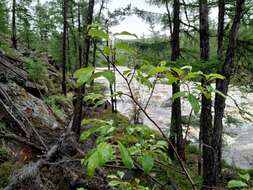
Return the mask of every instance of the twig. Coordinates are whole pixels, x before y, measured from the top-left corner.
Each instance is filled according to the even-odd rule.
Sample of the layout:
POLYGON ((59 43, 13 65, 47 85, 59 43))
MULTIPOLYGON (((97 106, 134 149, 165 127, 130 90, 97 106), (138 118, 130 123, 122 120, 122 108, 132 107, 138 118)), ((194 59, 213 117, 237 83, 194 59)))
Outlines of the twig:
POLYGON ((193 111, 193 109, 191 109, 188 120, 187 125, 187 126, 185 134, 184 143, 187 141, 187 137, 189 132, 191 120, 193 111))

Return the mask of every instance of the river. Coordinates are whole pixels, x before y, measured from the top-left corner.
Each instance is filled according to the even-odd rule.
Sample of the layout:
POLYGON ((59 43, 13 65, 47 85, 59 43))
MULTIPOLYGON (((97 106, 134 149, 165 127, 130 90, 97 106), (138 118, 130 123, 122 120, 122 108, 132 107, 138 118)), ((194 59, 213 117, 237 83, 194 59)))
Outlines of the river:
MULTIPOLYGON (((224 122, 224 137, 223 159, 231 165, 244 169, 248 169, 253 168, 253 123, 239 114, 239 110, 232 99, 227 98, 224 122)), ((167 134, 169 131, 171 112, 171 98, 172 90, 170 85, 164 84, 158 82, 155 87, 154 92, 146 111, 167 134)), ((237 103, 243 109, 253 114, 253 93, 248 93, 240 91, 237 87, 230 87, 229 94, 237 103)), ((117 105, 118 111, 131 119, 136 111, 136 107, 132 101, 127 96, 117 97, 117 105)), ((150 94, 151 90, 134 80, 132 83, 132 88, 136 98, 142 106, 145 106, 150 94)), ((189 133, 189 138, 193 143, 197 143, 199 129, 198 128, 198 116, 193 115, 193 118, 189 133)), ((116 72, 116 90, 126 93, 129 93, 126 83, 120 75, 116 72)), ((182 101, 182 115, 185 121, 190 114, 191 108, 190 104, 186 101, 182 101)), ((144 124, 151 128, 156 129, 154 125, 141 113, 140 116, 140 121, 144 124)), ((96 82, 102 83, 108 90, 108 83, 104 78, 99 78, 96 82)), ((119 66, 119 70, 122 72, 128 68, 119 66)), ((102 70, 107 68, 100 68, 97 70, 102 70)), ((109 96, 109 89, 107 93, 109 96)))

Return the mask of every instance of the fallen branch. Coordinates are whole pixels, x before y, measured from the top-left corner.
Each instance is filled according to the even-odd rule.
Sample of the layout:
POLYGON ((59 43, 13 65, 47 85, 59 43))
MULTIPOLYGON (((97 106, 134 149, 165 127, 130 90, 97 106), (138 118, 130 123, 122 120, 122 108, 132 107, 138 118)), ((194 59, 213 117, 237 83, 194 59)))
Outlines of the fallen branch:
POLYGON ((18 142, 25 144, 33 148, 42 152, 43 150, 44 152, 44 148, 40 146, 38 146, 38 145, 31 142, 26 139, 21 137, 14 134, 8 134, 0 132, 0 138, 8 139, 17 141, 18 142))

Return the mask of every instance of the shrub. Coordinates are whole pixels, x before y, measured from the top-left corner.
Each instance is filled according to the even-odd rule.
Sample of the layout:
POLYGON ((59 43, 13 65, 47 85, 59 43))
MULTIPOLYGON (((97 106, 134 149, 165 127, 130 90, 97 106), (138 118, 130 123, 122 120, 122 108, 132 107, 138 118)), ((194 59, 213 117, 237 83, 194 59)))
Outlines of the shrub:
POLYGON ((28 78, 33 81, 37 82, 41 80, 46 80, 48 77, 47 67, 41 62, 39 61, 28 60, 26 65, 26 69, 28 73, 28 78))

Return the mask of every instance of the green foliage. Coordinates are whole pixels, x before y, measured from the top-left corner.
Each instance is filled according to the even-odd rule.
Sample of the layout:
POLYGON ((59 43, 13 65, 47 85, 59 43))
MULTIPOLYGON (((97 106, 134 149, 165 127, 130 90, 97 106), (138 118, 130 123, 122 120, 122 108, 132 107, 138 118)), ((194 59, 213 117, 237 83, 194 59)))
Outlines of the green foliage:
POLYGON ((48 77, 48 73, 47 68, 43 62, 38 61, 28 60, 28 62, 26 64, 26 69, 28 73, 28 78, 33 81, 38 82, 42 80, 46 80, 48 77))
POLYGON ((89 26, 88 29, 89 32, 88 33, 91 37, 96 38, 105 39, 106 41, 109 37, 107 33, 98 26, 96 25, 91 25, 93 26, 89 26))
POLYGON ((116 33, 115 32, 114 36, 130 36, 136 38, 138 38, 136 34, 130 33, 126 31, 122 31, 124 32, 116 33))
POLYGON ((149 188, 147 187, 145 187, 141 185, 140 184, 141 181, 138 179, 134 179, 132 182, 132 183, 124 181, 123 177, 124 177, 125 174, 123 172, 119 171, 118 171, 116 175, 110 175, 107 177, 110 181, 109 185, 114 188, 116 188, 122 190, 149 190, 149 188))
POLYGON ((95 108, 101 105, 106 102, 106 100, 103 95, 100 94, 90 93, 84 97, 83 100, 84 102, 89 103, 94 105, 93 107, 95 108))
POLYGON ((121 154, 121 157, 124 164, 128 169, 132 169, 134 166, 133 161, 128 150, 127 149, 122 143, 118 142, 120 154, 121 154))
POLYGON ((233 180, 229 181, 227 187, 230 189, 241 189, 245 190, 250 189, 248 190, 252 189, 252 185, 253 185, 251 181, 250 180, 250 175, 247 173, 243 174, 239 174, 240 180, 233 180))
POLYGON ((74 73, 74 77, 77 78, 77 86, 79 87, 84 84, 87 83, 89 83, 95 79, 101 77, 101 76, 108 80, 111 84, 112 83, 115 81, 115 74, 111 71, 106 71, 96 72, 95 74, 95 68, 93 67, 85 67, 87 68, 82 68, 78 70, 74 73))
POLYGON ((188 97, 188 101, 189 101, 195 113, 198 113, 200 110, 200 105, 199 101, 194 95, 190 94, 188 97))
POLYGON ((93 176, 95 172, 95 169, 101 166, 102 166, 113 158, 113 150, 112 145, 111 145, 107 143, 103 142, 99 144, 96 149, 88 158, 88 159, 83 162, 83 164, 87 166, 87 172, 89 176, 93 176))
POLYGON ((149 154, 147 153, 145 154, 138 159, 140 160, 143 170, 144 170, 144 174, 149 174, 152 169, 154 165, 154 158, 149 154))
POLYGON ((8 13, 7 9, 8 11, 6 4, 7 6, 7 4, 6 0, 1 0, 0 3, 0 33, 7 33, 8 29, 8 13))

